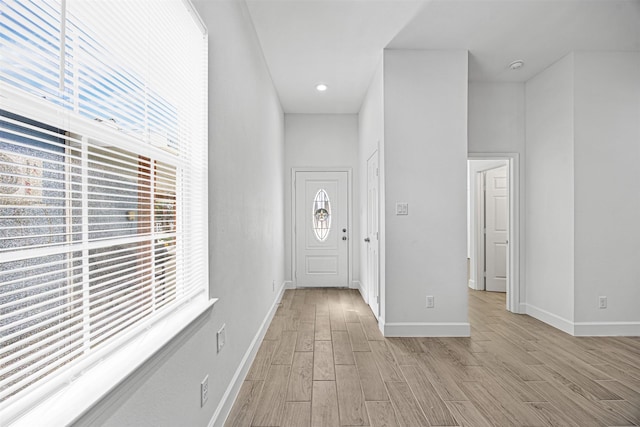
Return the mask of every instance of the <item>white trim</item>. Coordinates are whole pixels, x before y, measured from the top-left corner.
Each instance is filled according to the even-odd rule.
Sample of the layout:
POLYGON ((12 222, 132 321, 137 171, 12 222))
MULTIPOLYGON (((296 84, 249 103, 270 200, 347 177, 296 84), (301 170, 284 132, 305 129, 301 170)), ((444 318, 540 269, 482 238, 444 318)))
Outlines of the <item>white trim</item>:
POLYGON ((285 290, 287 287, 287 280, 281 285, 276 298, 249 346, 221 399, 213 415, 208 424, 208 427, 223 427, 226 420, 239 393, 240 389, 253 362, 270 324, 276 312, 285 290))
POLYGON ((361 295, 366 304, 368 300, 368 297, 367 290, 360 281, 355 281, 352 283, 356 286, 353 287, 358 290, 361 295))
POLYGON ((348 247, 347 252, 347 263, 348 267, 347 278, 347 284, 351 283, 353 275, 353 237, 356 233, 353 229, 353 209, 352 168, 348 167, 292 167, 291 170, 291 256, 291 275, 293 287, 297 288, 296 267, 296 217, 295 213, 296 205, 296 181, 295 177, 297 172, 347 172, 347 229, 349 230, 347 243, 348 247))
POLYGON ((521 304, 527 314, 553 327, 573 336, 581 337, 592 336, 631 336, 633 337, 640 336, 640 322, 573 322, 530 304, 521 304))
MULTIPOLYGON (((356 280, 352 280, 351 282, 350 289, 356 289, 360 290, 362 289, 362 285, 360 281, 356 280)), ((362 295, 362 290, 361 293, 362 295)), ((365 301, 366 303, 366 298, 365 301)))
POLYGON ((409 322, 402 322, 384 323, 383 320, 380 324, 383 329, 383 333, 385 337, 470 337, 470 324, 467 322, 445 323, 409 322))
POLYGON ((526 314, 539 320, 562 331, 571 335, 574 335, 574 323, 566 319, 547 311, 537 307, 530 304, 525 303, 524 306, 525 306, 526 314))
POLYGON ((204 37, 208 35, 208 30, 203 20, 197 11, 193 4, 191 0, 182 0, 185 7, 193 19, 195 24, 198 26, 204 37))
POLYGON ((353 282, 354 286, 354 289, 357 289, 365 302, 366 304, 366 291, 361 282, 359 281, 355 281, 353 282))
POLYGON ((295 289, 295 285, 294 285, 293 281, 284 281, 283 283, 284 289, 295 289))
POLYGON ((387 336, 385 334, 385 325, 386 325, 384 317, 381 314, 378 318, 378 327, 383 336, 387 336))
POLYGON ((635 337, 640 336, 640 322, 575 322, 574 336, 631 336, 635 337))
POLYGON ((521 309, 521 295, 525 295, 525 290, 521 288, 522 284, 520 274, 521 269, 520 248, 523 243, 520 238, 520 220, 521 216, 520 207, 520 197, 522 196, 523 188, 520 182, 520 162, 519 153, 473 153, 469 152, 467 156, 468 160, 507 160, 509 172, 509 256, 507 294, 506 309, 514 313, 524 313, 521 309))
POLYGON ((485 233, 485 197, 486 187, 485 189, 486 177, 484 171, 473 172, 473 181, 476 185, 472 189, 473 193, 472 196, 475 202, 475 212, 471 212, 472 217, 472 221, 475 226, 475 233, 470 234, 472 241, 476 245, 471 245, 471 261, 470 270, 471 276, 476 278, 476 290, 486 290, 486 279, 485 274, 486 270, 485 243, 486 238, 485 233), (475 265, 475 269, 471 268, 475 265))
MULTIPOLYGON (((69 425, 74 423, 92 407, 127 379, 135 371, 147 363, 158 352, 167 347, 177 346, 181 342, 173 340, 203 315, 214 305, 217 299, 212 299, 193 305, 188 304, 166 318, 158 322, 145 332, 132 339, 121 348, 84 373, 64 388, 16 419, 12 419, 16 414, 2 413, 3 422, 13 421, 12 427, 41 425, 44 419, 50 425, 69 425)), ((19 407, 14 405, 13 412, 19 407)))
POLYGON ((479 290, 476 288, 476 284, 474 280, 470 279, 469 279, 468 283, 468 287, 474 290, 479 290))

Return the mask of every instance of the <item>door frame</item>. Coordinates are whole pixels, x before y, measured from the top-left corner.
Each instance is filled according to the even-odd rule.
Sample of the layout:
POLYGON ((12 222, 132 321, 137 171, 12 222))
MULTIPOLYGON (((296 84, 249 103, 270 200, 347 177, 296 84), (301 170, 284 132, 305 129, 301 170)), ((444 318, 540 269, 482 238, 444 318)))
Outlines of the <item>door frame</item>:
POLYGON ((348 268, 347 275, 347 284, 348 288, 354 288, 352 277, 353 265, 353 248, 352 241, 355 234, 353 229, 352 208, 352 168, 344 167, 293 167, 291 170, 291 261, 291 275, 293 288, 298 288, 296 273, 297 264, 296 215, 296 172, 347 172, 347 227, 348 231, 347 236, 347 264, 348 268))
MULTIPOLYGON (((508 164, 508 183, 509 205, 509 244, 507 268, 506 305, 507 310, 514 313, 522 313, 520 306, 521 285, 520 266, 520 181, 519 153, 468 153, 468 160, 506 160, 508 164)), ((478 249, 477 244, 470 247, 478 261, 478 249)), ((476 197, 476 189, 472 187, 472 197, 476 197)), ((474 239, 478 240, 477 234, 474 239)), ((470 214, 475 215, 475 211, 470 214)))

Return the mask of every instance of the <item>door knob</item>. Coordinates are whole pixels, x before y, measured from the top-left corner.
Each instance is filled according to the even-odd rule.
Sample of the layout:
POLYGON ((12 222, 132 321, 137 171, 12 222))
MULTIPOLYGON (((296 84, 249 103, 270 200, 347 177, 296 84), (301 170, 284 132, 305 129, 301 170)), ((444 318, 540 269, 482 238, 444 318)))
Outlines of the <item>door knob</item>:
POLYGON ((368 243, 370 242, 370 237, 369 239, 368 237, 363 240, 368 243))
POLYGON ((343 228, 342 231, 345 232, 348 230, 345 228, 343 228))
POLYGON ((342 238, 343 241, 346 241, 347 239, 346 235, 345 237, 344 235, 342 238))

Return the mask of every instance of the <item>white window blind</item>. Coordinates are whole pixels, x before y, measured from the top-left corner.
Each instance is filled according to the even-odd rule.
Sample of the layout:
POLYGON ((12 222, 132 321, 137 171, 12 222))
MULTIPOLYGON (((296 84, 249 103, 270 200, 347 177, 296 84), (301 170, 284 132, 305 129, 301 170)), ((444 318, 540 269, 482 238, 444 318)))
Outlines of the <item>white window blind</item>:
POLYGON ((0 413, 27 411, 30 402, 63 386, 95 362, 117 350, 120 344, 176 309, 199 298, 208 298, 207 229, 207 186, 206 35, 183 0, 144 1, 80 0, 0 0, 0 413))

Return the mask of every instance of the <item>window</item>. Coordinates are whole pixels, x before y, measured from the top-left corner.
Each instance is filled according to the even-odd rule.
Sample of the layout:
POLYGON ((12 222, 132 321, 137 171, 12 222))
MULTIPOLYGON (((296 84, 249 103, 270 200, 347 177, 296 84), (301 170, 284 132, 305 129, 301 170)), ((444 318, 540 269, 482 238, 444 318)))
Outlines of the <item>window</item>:
POLYGON ((96 361, 109 356, 125 342, 185 305, 208 299, 207 254, 206 33, 182 0, 115 2, 107 0, 0 0, 0 271, 0 416, 16 417, 38 399, 29 396, 44 396, 62 387, 96 361))
POLYGON ((313 216, 312 221, 314 233, 317 239, 321 242, 325 241, 329 235, 331 224, 331 209, 328 195, 324 189, 319 189, 314 199, 312 209, 313 216))

